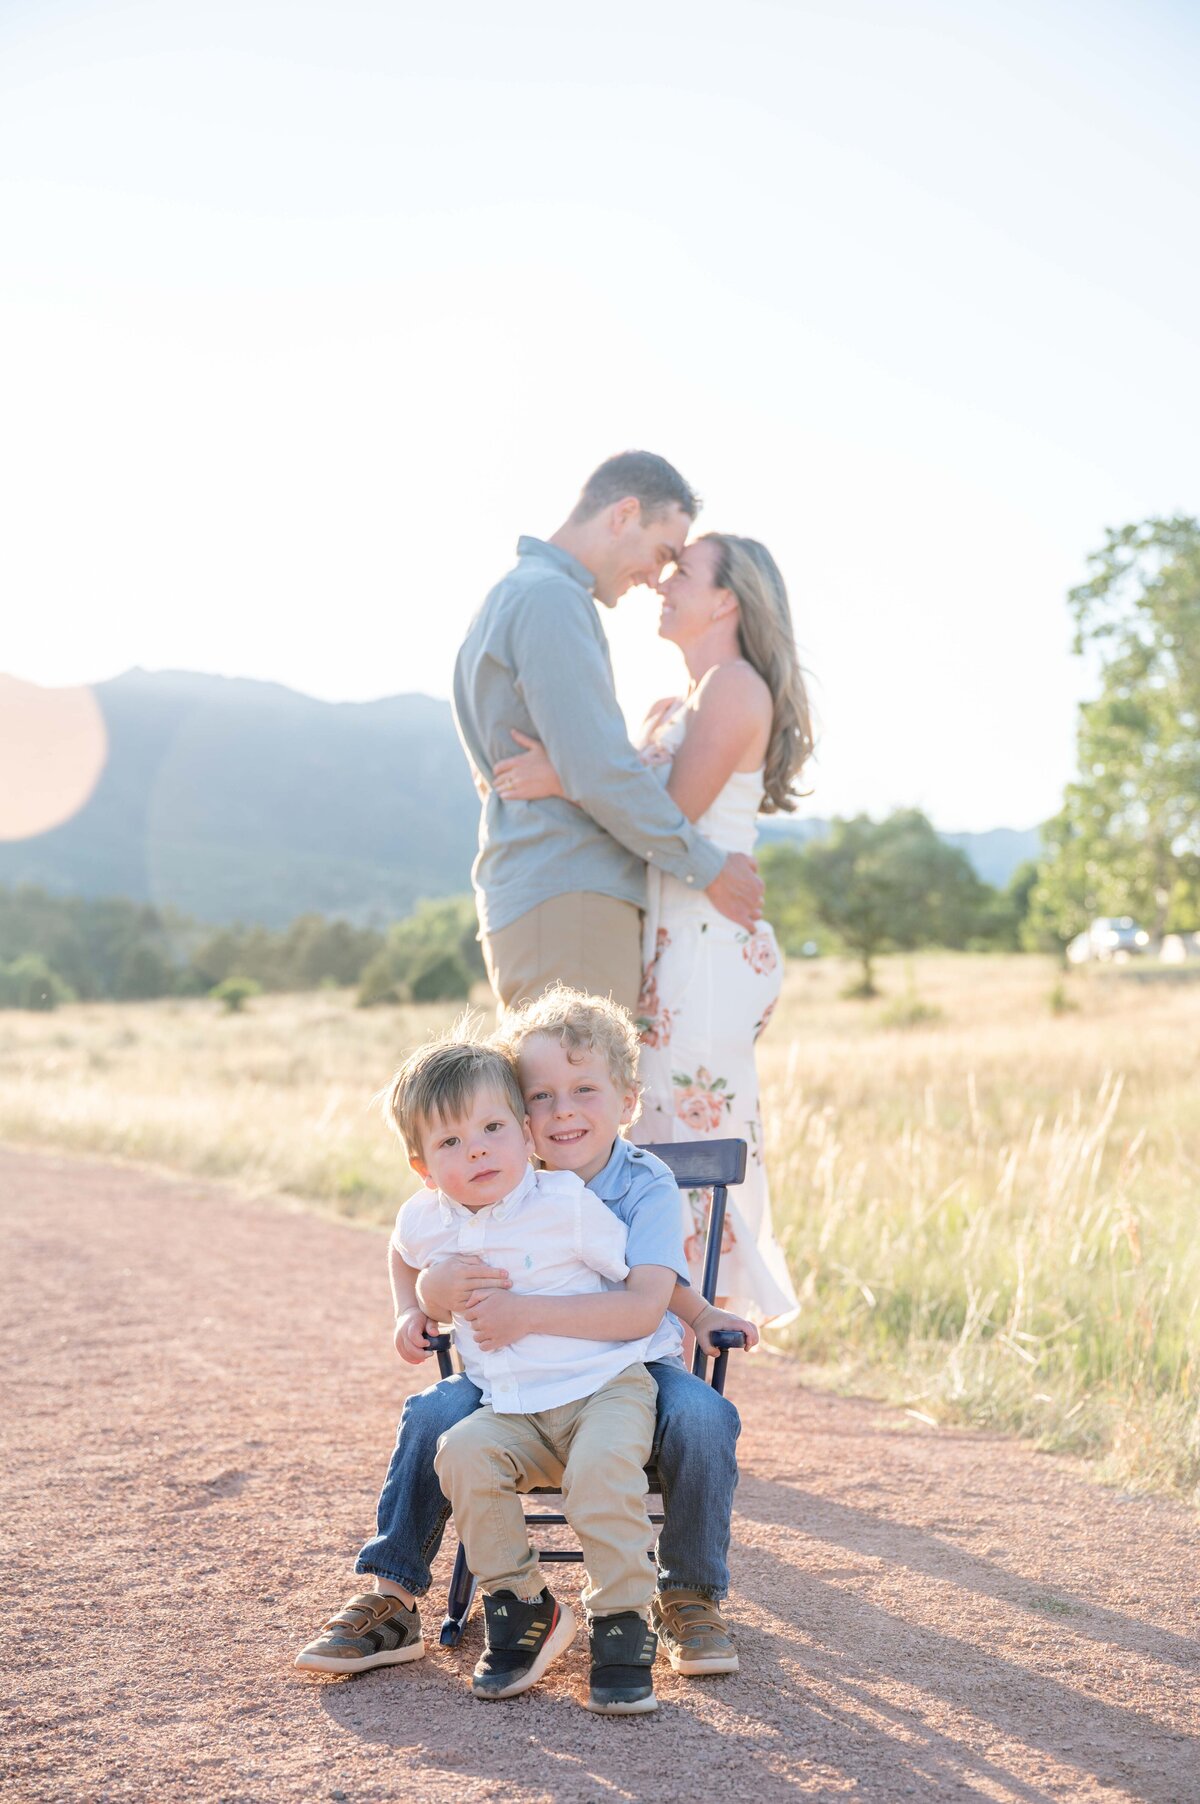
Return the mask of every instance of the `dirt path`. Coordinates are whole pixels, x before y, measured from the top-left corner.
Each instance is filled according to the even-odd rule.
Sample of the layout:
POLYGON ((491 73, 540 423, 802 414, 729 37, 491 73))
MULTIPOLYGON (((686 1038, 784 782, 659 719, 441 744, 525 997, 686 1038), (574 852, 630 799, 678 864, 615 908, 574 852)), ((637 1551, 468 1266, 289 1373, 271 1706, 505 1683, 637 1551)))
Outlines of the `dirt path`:
POLYGON ((730 1383, 745 1418, 731 1607, 744 1663, 739 1678, 687 1683, 661 1665, 658 1716, 617 1723, 584 1712, 579 1646, 541 1690, 508 1706, 479 1706, 463 1690, 480 1632, 474 1623, 462 1650, 355 1680, 305 1679, 289 1666, 294 1650, 344 1595, 390 1445, 407 1375, 391 1355, 380 1236, 145 1171, 8 1151, 0 1154, 6 1447, 0 1478, 0 1522, 6 1553, 0 1794, 7 1800, 394 1800, 441 1804, 785 1798, 1045 1800, 1128 1797, 1174 1804, 1200 1799, 1200 1524, 1188 1511, 1091 1487, 1074 1469, 997 1438, 924 1431, 889 1410, 807 1392, 786 1362, 755 1358, 730 1383))

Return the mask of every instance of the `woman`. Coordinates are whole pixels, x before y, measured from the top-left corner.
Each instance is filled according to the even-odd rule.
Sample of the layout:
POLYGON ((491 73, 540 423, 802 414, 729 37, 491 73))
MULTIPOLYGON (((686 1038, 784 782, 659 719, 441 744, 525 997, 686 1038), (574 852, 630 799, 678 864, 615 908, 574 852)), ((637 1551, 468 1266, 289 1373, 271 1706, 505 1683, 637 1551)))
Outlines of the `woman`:
MULTIPOLYGON (((639 1009, 644 1097, 636 1136, 644 1143, 734 1135, 749 1143, 748 1175, 729 1210, 719 1278, 722 1301, 736 1311, 782 1327, 798 1310, 794 1287, 771 1226, 753 1046, 777 1002, 783 973, 773 931, 763 922, 751 935, 718 913, 705 896, 650 866, 644 941, 644 977, 639 1009)), ((662 772, 671 796, 703 835, 724 851, 752 852, 758 812, 794 809, 793 785, 812 748, 810 716, 783 579, 768 551, 754 540, 709 533, 687 545, 671 577, 662 583, 659 635, 678 645, 690 679, 685 693, 655 704, 642 731, 642 756, 662 772)), ((495 765, 497 789, 507 799, 531 800, 564 793, 538 742, 521 739, 528 752, 495 765)), ((699 1279, 709 1196, 695 1191, 684 1202, 688 1262, 699 1279)))

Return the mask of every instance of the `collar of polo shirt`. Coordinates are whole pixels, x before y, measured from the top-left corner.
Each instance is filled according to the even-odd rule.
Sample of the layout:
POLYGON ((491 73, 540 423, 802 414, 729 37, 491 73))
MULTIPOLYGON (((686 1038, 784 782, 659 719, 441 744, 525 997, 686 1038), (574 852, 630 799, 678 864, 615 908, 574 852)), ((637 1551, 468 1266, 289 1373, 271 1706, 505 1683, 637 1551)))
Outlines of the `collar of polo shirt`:
POLYGON ((618 1134, 609 1161, 588 1187, 607 1202, 613 1203, 624 1199, 632 1184, 635 1170, 634 1161, 643 1158, 642 1151, 618 1134))

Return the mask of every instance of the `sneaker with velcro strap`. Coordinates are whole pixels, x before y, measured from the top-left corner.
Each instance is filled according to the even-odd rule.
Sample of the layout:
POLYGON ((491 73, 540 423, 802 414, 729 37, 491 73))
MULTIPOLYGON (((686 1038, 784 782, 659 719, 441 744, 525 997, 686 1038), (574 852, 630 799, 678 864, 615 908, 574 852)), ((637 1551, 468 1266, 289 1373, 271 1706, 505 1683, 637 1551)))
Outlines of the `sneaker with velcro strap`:
POLYGON ((326 1622, 317 1637, 303 1648, 293 1664, 302 1669, 351 1675, 379 1666, 402 1664, 421 1658, 425 1651, 418 1608, 406 1606, 400 1598, 389 1594, 373 1592, 354 1597, 341 1610, 326 1622))
POLYGON ((654 1694, 652 1669, 657 1649, 655 1633, 638 1613, 629 1611, 593 1618, 588 1629, 591 1666, 587 1709, 600 1714, 640 1714, 654 1711, 658 1707, 654 1694))
POLYGON ((699 1590, 670 1589, 656 1594, 651 1611, 651 1621, 675 1671, 686 1676, 700 1676, 738 1673, 738 1655, 717 1603, 699 1590))
POLYGON ((536 1684, 552 1662, 569 1647, 576 1633, 576 1621, 570 1608, 557 1602, 547 1588, 536 1598, 526 1602, 505 1589, 484 1597, 485 1647, 472 1676, 472 1693, 484 1700, 500 1700, 518 1695, 536 1684))

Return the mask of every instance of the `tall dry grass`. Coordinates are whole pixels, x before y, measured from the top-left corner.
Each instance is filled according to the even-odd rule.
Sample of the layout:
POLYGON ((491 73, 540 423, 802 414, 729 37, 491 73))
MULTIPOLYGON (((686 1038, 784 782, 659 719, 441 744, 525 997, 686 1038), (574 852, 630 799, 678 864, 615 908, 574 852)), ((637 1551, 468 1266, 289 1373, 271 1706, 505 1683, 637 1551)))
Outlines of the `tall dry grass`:
POLYGON ((956 1419, 1031 1434, 1045 1447, 1099 1456, 1111 1477, 1200 1499, 1197 1385, 1200 1378, 1200 1183, 1200 985, 1118 971, 1085 973, 1067 983, 1052 1012, 1056 975, 1039 960, 938 957, 919 963, 920 1002, 936 1015, 905 1032, 882 1023, 915 1010, 835 1003, 833 969, 794 971, 761 1062, 777 1224, 806 1306, 789 1344, 854 1383, 874 1383, 933 1421, 956 1419))
MULTIPOLYGON (((1198 1496, 1200 1317, 1200 985, 1113 972, 1073 976, 1052 1012, 1056 973, 1040 959, 938 956, 883 967, 889 998, 868 1005, 839 999, 846 972, 832 961, 791 968, 778 1014, 760 1047, 766 1137, 776 1219, 805 1307, 785 1343, 836 1382, 893 1396, 929 1421, 964 1420, 1033 1435, 1045 1446, 1097 1456, 1114 1479, 1198 1496)), ((348 997, 329 994, 256 1000, 244 1015, 224 1016, 209 1002, 74 1006, 47 1017, 0 1014, 0 1138, 153 1162, 295 1197, 369 1223, 387 1222, 414 1180, 370 1101, 406 1050, 453 1015, 448 1007, 355 1011, 348 997)))

